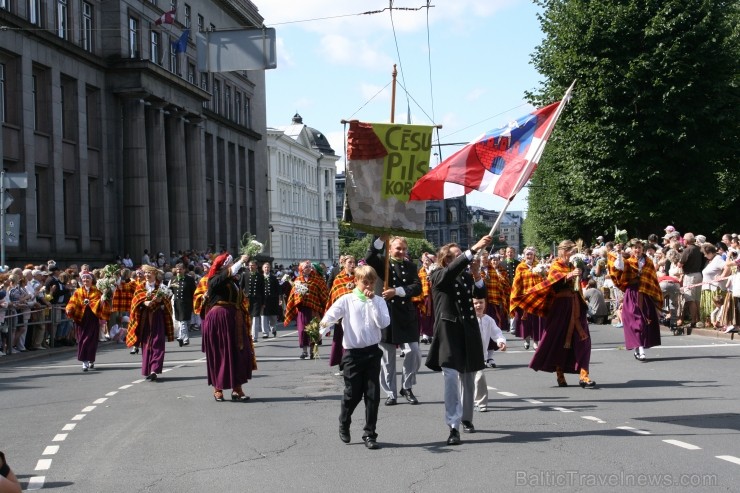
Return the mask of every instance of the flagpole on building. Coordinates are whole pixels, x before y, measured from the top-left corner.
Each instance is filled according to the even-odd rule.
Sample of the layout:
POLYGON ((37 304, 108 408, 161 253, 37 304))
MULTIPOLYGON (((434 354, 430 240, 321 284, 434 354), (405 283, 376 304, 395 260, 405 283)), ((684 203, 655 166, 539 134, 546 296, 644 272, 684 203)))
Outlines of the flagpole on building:
MULTIPOLYGON (((542 137, 538 143, 531 160, 537 162, 552 131, 558 119, 569 99, 576 81, 574 80, 564 95, 555 111, 553 117, 548 124, 543 133, 542 137)), ((523 185, 525 181, 529 179, 531 172, 530 166, 525 166, 522 170, 513 189, 517 192, 509 198, 499 214, 490 231, 488 236, 493 236, 510 204, 512 203, 516 195, 523 185)))

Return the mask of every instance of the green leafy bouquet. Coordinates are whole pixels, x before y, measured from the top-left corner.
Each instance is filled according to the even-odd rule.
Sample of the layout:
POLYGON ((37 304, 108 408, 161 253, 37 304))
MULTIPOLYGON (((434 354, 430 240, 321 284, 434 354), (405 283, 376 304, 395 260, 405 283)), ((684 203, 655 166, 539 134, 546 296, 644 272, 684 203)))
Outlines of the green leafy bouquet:
POLYGON ((255 236, 245 232, 241 239, 239 251, 240 255, 247 255, 252 258, 261 253, 264 249, 264 245, 258 241, 257 241, 255 236))

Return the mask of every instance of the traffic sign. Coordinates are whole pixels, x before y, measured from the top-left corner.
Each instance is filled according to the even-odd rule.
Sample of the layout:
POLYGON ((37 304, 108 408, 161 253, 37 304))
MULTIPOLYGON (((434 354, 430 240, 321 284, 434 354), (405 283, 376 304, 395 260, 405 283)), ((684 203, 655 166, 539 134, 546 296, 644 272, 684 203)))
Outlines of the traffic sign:
POLYGON ((2 209, 6 209, 12 204, 14 200, 12 196, 6 191, 3 195, 3 200, 2 209))
POLYGON ((7 173, 7 172, 3 174, 3 187, 9 189, 26 189, 28 186, 28 175, 26 172, 20 173, 7 173))

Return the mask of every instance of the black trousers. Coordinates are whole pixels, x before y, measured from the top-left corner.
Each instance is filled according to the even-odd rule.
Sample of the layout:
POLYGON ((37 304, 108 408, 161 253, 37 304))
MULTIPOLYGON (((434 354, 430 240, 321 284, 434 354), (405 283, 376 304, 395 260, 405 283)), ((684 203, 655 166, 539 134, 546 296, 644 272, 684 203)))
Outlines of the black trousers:
POLYGON ((341 409, 339 418, 340 426, 349 431, 352 414, 360 401, 364 398, 365 404, 365 424, 363 438, 368 437, 377 438, 375 431, 380 400, 380 389, 379 380, 382 351, 377 344, 366 348, 345 350, 340 364, 345 382, 345 388, 341 403, 341 409))

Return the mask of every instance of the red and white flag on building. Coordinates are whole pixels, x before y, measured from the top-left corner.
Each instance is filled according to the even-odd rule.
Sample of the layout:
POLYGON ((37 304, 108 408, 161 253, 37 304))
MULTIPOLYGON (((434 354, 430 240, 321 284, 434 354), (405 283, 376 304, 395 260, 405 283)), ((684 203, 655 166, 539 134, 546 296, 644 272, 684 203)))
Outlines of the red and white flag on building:
POLYGON ((167 24, 174 24, 176 19, 175 15, 176 13, 176 9, 171 9, 173 10, 163 13, 155 22, 156 25, 167 24))

